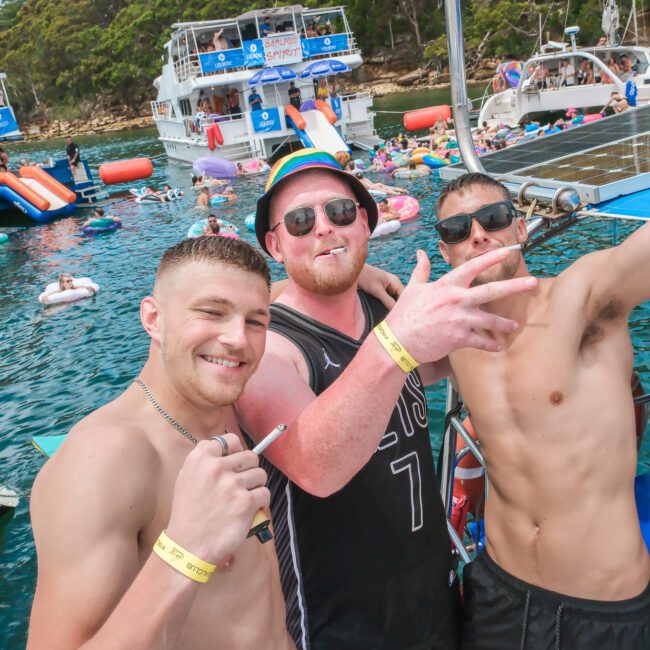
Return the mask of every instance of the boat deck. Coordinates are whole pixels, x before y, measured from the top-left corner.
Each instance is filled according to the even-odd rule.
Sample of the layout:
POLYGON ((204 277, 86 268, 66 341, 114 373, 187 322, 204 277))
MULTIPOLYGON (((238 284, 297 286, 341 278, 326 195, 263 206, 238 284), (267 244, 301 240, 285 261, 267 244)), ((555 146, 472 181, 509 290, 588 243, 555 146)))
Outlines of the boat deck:
MULTIPOLYGON (((574 187, 578 192, 582 202, 594 205, 614 198, 650 188, 650 104, 549 136, 539 137, 484 156, 481 161, 487 173, 501 180, 516 182, 534 182, 549 187, 574 187)), ((440 176, 446 182, 466 172, 463 162, 440 169, 440 176)))

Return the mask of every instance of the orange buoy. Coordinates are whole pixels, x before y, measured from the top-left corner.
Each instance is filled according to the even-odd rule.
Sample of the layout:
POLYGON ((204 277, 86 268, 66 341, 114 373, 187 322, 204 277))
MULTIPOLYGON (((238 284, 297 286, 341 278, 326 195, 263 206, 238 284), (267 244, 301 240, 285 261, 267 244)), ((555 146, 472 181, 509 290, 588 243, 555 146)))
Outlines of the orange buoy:
MULTIPOLYGON (((637 450, 640 450, 644 433, 648 424, 648 402, 634 405, 636 434, 637 446, 637 450)), ((639 397, 645 394, 645 391, 641 383, 639 375, 637 373, 633 373, 631 383, 632 394, 633 398, 639 397)))
MULTIPOLYGON (((472 510, 474 511, 482 505, 484 494, 484 486, 485 472, 479 460, 470 452, 463 456, 457 463, 454 475, 454 486, 453 495, 458 498, 465 497, 469 499, 472 510)), ((477 441, 476 434, 470 421, 469 417, 463 421, 463 425, 474 440, 477 441)), ((456 451, 457 453, 466 447, 466 443, 461 436, 457 436, 457 440, 456 451)))
POLYGON ((214 123, 208 128, 212 134, 213 139, 216 145, 223 145, 224 139, 220 128, 218 124, 214 123))
POLYGON ((427 128, 432 126, 437 122, 439 118, 446 120, 450 119, 452 115, 450 106, 446 105, 442 105, 410 111, 404 114, 403 119, 404 127, 410 131, 427 128))
POLYGON ((153 166, 150 159, 146 158, 135 158, 133 159, 117 161, 102 164, 99 168, 99 175, 102 181, 107 185, 120 183, 149 178, 153 173, 153 166))
POLYGON ((306 122, 304 118, 300 113, 300 111, 290 104, 284 107, 285 114, 293 121, 296 127, 300 130, 304 130, 306 127, 306 122))
POLYGON ((206 128, 206 136, 208 147, 210 151, 214 151, 216 147, 215 136, 214 132, 211 125, 206 128))
POLYGON ((335 124, 337 117, 330 105, 326 102, 320 99, 315 101, 316 109, 323 113, 326 118, 330 124, 335 124))

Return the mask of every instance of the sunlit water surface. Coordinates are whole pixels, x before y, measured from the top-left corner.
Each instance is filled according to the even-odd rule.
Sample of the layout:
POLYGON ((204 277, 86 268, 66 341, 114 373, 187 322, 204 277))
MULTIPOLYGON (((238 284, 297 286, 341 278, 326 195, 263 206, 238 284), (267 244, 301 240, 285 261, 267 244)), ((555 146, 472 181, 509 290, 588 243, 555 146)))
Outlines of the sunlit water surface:
MULTIPOLYGON (((190 189, 190 166, 168 161, 163 155, 155 159, 155 174, 147 183, 161 188, 167 182, 186 191, 185 199, 164 205, 137 205, 127 196, 128 187, 120 186, 109 211, 122 218, 124 226, 121 230, 92 238, 82 236, 81 227, 89 209, 47 225, 20 230, 11 229, 10 243, 0 246, 0 264, 3 280, 0 286, 0 380, 2 403, 0 414, 0 483, 13 487, 21 494, 21 503, 9 528, 0 560, 0 648, 22 648, 25 644, 27 623, 35 582, 36 564, 28 511, 30 487, 44 460, 29 443, 35 434, 61 434, 95 408, 115 398, 135 376, 147 356, 148 340, 138 320, 139 301, 150 291, 157 260, 166 248, 182 239, 193 222, 207 215, 208 209, 194 207, 195 193, 190 189), (90 277, 102 287, 97 296, 71 305, 44 309, 37 301, 38 294, 63 271, 90 277)), ((447 270, 438 253, 433 230, 435 200, 441 188, 437 175, 400 183, 422 202, 421 218, 404 225, 395 236, 370 241, 369 260, 407 280, 419 247, 431 256, 434 278, 447 270)), ((588 221, 528 255, 530 271, 542 275, 556 274, 582 254, 608 246, 631 230, 627 225, 588 221)), ((95 172, 101 162, 140 156, 160 156, 162 149, 152 129, 104 136, 74 138, 95 172)), ((210 209, 241 227, 244 238, 253 243, 255 237, 244 228, 244 217, 252 211, 265 179, 251 177, 234 180, 238 202, 210 209)), ((635 366, 650 387, 650 304, 633 311, 630 324, 635 348, 635 366)), ((442 383, 429 390, 432 445, 437 450, 440 444, 445 393, 442 383)), ((28 156, 35 161, 65 152, 63 141, 9 147, 12 159, 28 156)), ((410 106, 408 95, 376 101, 376 108, 401 111, 410 106)), ((398 131, 398 116, 381 115, 383 137, 398 131)), ((640 469, 650 469, 650 441, 647 435, 640 459, 640 469)), ((272 265, 275 279, 282 276, 281 266, 272 265)))

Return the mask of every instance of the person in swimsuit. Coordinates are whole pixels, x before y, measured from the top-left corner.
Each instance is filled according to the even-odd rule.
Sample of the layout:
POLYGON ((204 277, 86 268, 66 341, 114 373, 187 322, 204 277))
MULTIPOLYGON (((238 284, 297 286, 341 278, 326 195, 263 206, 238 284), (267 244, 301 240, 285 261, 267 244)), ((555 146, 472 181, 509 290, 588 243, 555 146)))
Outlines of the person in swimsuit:
MULTIPOLYGON (((486 551, 464 569, 465 608, 461 646, 463 650, 596 650, 615 649, 640 650, 650 647, 650 557, 641 534, 634 494, 634 479, 637 461, 634 408, 630 388, 633 355, 628 329, 630 310, 650 297, 650 225, 642 226, 618 247, 591 253, 577 260, 556 277, 540 279, 536 291, 489 302, 485 312, 518 321, 520 327, 513 333, 497 333, 494 338, 502 350, 492 355, 464 347, 450 354, 451 368, 483 450, 490 486, 485 512, 486 551)), ((439 248, 446 261, 455 267, 526 240, 526 225, 514 210, 507 188, 487 175, 471 173, 455 179, 441 192, 437 207, 439 248)), ((512 250, 501 263, 476 277, 477 284, 529 275, 521 250, 512 250)))
POLYGON ((280 159, 270 171, 265 194, 258 200, 255 223, 257 240, 265 251, 286 268, 288 285, 273 306, 266 355, 235 408, 244 430, 256 442, 279 416, 290 428, 267 454, 275 534, 287 611, 287 626, 298 647, 307 650, 358 650, 362 648, 453 650, 457 643, 458 596, 446 522, 434 472, 423 386, 435 381, 449 369, 434 363, 456 347, 469 345, 495 351, 493 339, 475 328, 511 331, 513 322, 498 318, 486 321, 478 305, 486 298, 530 289, 536 282, 523 279, 470 289, 472 277, 505 257, 500 250, 473 262, 435 283, 428 283, 430 264, 422 250, 411 280, 391 311, 358 289, 358 278, 366 260, 369 237, 377 222, 377 206, 361 182, 344 170, 330 153, 306 148, 280 159), (417 358, 423 365, 416 370, 410 359, 417 358))

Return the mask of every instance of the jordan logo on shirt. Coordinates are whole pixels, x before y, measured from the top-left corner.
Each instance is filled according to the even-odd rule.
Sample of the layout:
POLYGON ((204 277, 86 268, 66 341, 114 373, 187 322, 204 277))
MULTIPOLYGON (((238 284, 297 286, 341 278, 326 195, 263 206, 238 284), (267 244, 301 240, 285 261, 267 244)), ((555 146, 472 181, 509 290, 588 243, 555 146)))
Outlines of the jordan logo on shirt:
POLYGON ((322 348, 325 364, 323 369, 326 370, 331 366, 335 368, 340 368, 340 363, 334 363, 329 357, 325 349, 323 348, 322 348))

